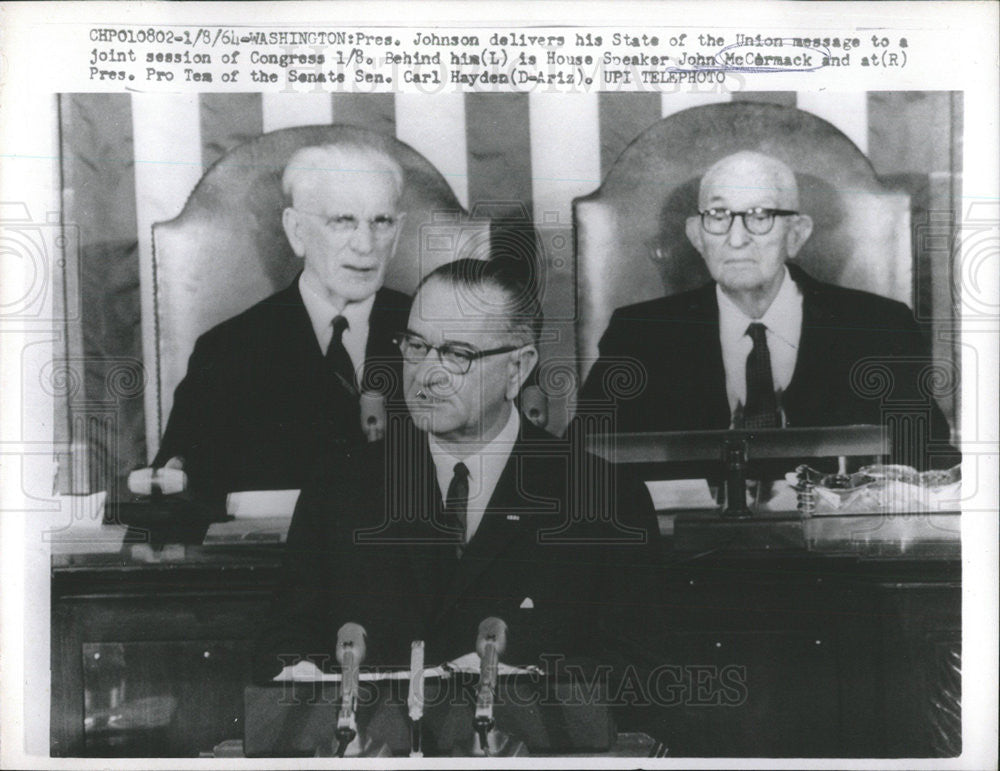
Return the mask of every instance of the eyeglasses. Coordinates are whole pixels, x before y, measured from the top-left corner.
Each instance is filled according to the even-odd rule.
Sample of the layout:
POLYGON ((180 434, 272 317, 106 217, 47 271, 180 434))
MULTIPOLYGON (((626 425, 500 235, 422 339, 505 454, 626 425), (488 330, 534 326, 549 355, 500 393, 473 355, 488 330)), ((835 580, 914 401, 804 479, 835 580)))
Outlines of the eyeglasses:
MULTIPOLYGON (((351 214, 342 214, 328 215, 311 212, 296 208, 295 211, 324 220, 323 225, 333 233, 346 236, 355 232, 361 224, 359 218, 351 214)), ((374 237, 388 237, 395 233, 399 222, 399 218, 386 214, 382 214, 371 217, 365 221, 374 237)))
POLYGON ((712 208, 699 212, 703 229, 707 232, 714 235, 725 235, 730 231, 734 218, 738 216, 742 219, 744 228, 752 235, 765 235, 772 231, 776 216, 797 216, 799 212, 792 210, 779 209, 760 207, 755 207, 745 211, 737 212, 726 209, 712 208))
POLYGON ((412 364, 421 364, 431 351, 435 351, 442 366, 447 372, 457 375, 467 374, 476 360, 513 351, 522 348, 525 344, 509 345, 486 350, 480 350, 466 345, 454 343, 445 343, 440 346, 435 346, 419 335, 408 331, 397 334, 395 340, 405 361, 412 364))

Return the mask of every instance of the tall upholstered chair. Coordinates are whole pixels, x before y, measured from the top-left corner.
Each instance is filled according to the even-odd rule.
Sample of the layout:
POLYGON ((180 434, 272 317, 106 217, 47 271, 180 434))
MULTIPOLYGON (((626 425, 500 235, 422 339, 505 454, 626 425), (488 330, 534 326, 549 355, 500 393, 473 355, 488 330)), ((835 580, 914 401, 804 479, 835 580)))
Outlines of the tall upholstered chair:
POLYGON ((402 166, 405 177, 401 207, 407 214, 385 285, 412 294, 420 278, 438 265, 465 256, 485 256, 489 241, 489 221, 470 220, 443 177, 420 153, 392 137, 348 125, 295 127, 267 133, 230 151, 207 171, 192 192, 179 217, 153 225, 155 339, 144 346, 147 370, 155 375, 157 420, 147 420, 147 444, 152 458, 170 412, 174 391, 185 373, 188 359, 198 335, 291 283, 303 262, 293 254, 280 223, 284 202, 281 187, 281 174, 290 156, 301 147, 345 140, 371 144, 391 154, 402 166))
POLYGON ((813 217, 815 230, 796 261, 819 280, 881 294, 912 306, 912 257, 910 239, 910 202, 908 194, 886 189, 878 180, 870 162, 850 140, 833 125, 803 110, 744 101, 691 108, 661 120, 642 133, 622 152, 597 191, 574 201, 578 299, 577 348, 580 383, 597 357, 598 344, 614 308, 694 288, 710 279, 704 264, 684 234, 684 219, 696 211, 699 178, 717 159, 742 150, 757 150, 781 159, 795 171, 800 191, 800 209, 813 217))

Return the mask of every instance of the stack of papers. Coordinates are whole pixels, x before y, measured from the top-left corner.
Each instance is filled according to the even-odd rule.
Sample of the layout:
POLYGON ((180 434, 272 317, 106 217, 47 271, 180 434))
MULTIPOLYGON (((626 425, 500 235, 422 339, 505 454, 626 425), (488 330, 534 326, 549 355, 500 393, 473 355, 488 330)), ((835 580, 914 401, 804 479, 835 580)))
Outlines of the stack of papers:
POLYGON ((234 492, 227 495, 226 512, 234 519, 224 522, 214 523, 209 527, 204 539, 206 545, 280 543, 285 542, 290 523, 300 492, 296 490, 271 490, 234 492))

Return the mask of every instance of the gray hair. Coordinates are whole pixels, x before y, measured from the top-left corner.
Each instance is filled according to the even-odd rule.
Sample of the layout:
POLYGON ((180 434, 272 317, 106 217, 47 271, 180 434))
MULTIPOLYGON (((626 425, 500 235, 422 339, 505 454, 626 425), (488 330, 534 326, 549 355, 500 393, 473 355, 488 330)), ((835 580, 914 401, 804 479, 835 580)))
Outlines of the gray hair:
POLYGON ((417 289, 432 281, 442 281, 462 291, 467 298, 477 298, 480 309, 486 312, 491 312, 490 304, 482 294, 491 289, 502 292, 504 303, 499 310, 505 318, 508 333, 522 340, 524 344, 538 345, 544 320, 537 284, 537 277, 529 262, 508 257, 497 257, 486 260, 465 258, 441 265, 423 278, 417 289))
POLYGON ((373 146, 356 142, 344 142, 301 148, 292 155, 285 167, 282 178, 282 191, 290 202, 297 187, 304 182, 335 174, 343 175, 344 184, 349 185, 360 174, 386 174, 393 185, 397 199, 403 194, 403 171, 399 163, 387 153, 373 146))

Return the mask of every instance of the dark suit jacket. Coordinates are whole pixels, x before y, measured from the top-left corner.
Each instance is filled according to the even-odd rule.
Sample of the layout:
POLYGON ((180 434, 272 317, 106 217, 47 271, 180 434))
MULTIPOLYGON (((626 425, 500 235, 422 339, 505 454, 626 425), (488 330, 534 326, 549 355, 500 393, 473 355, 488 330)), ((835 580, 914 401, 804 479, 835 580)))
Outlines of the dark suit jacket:
MULTIPOLYGON (((238 490, 300 488, 319 457, 336 445, 362 441, 358 400, 331 378, 296 282, 207 332, 197 340, 185 377, 176 390, 173 407, 156 461, 160 465, 173 456, 182 455, 193 489, 214 493, 238 490)), ((384 288, 377 293, 369 321, 365 379, 393 397, 401 383, 399 350, 392 342, 393 334, 405 328, 411 298, 384 288)))
MULTIPOLYGON (((903 304, 875 295, 818 282, 790 263, 791 275, 803 292, 803 325, 795 373, 781 401, 790 427, 887 423, 892 415, 911 415, 930 429, 915 443, 895 442, 892 460, 920 467, 953 465, 959 458, 949 443, 949 427, 929 390, 926 369, 930 362, 923 339, 909 310, 903 304)), ((719 313, 714 282, 691 291, 617 309, 600 343, 600 356, 580 392, 578 400, 581 410, 614 408, 617 431, 671 431, 725 429, 731 425, 719 331, 719 313)))
POLYGON ((645 643, 657 609, 658 530, 646 488, 614 472, 607 464, 522 421, 522 437, 515 446, 477 531, 459 560, 454 536, 440 528, 441 499, 426 438, 405 415, 400 417, 387 441, 351 449, 303 490, 288 535, 284 570, 269 620, 257 643, 256 678, 266 680, 281 670, 278 655, 316 655, 317 664, 333 665, 337 629, 348 620, 362 624, 368 632, 368 664, 407 664, 411 640, 425 640, 428 667, 473 651, 480 621, 497 615, 509 625, 508 649, 502 660, 520 664, 536 662, 542 653, 601 658, 602 652, 645 643))

